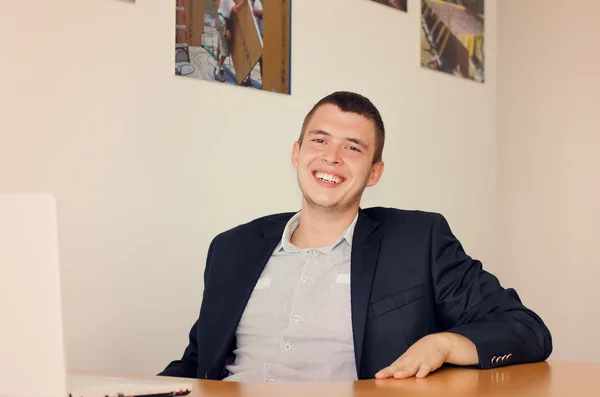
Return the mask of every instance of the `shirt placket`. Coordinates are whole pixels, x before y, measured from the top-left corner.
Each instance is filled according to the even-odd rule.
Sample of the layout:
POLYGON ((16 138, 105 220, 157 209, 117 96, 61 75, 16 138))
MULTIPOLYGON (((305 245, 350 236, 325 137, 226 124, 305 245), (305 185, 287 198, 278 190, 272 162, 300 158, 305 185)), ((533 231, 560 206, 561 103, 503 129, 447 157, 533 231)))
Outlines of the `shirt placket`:
POLYGON ((317 250, 303 251, 304 258, 300 274, 293 286, 294 290, 291 303, 287 327, 283 330, 282 337, 280 344, 280 352, 283 358, 282 362, 291 367, 294 367, 294 358, 301 356, 293 353, 298 349, 302 349, 302 341, 303 329, 305 326, 306 316, 310 306, 315 299, 314 292, 314 284, 312 279, 318 272, 320 268, 320 261, 323 254, 317 250))

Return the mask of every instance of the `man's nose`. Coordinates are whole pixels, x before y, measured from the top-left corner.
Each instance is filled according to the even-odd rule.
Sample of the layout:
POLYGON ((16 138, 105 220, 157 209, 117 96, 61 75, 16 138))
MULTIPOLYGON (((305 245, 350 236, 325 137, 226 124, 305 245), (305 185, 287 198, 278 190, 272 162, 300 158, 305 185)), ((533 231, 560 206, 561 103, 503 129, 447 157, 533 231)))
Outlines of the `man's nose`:
POLYGON ((327 163, 332 164, 338 164, 342 163, 342 159, 340 153, 341 149, 339 146, 335 145, 330 145, 326 150, 323 155, 323 158, 327 163))

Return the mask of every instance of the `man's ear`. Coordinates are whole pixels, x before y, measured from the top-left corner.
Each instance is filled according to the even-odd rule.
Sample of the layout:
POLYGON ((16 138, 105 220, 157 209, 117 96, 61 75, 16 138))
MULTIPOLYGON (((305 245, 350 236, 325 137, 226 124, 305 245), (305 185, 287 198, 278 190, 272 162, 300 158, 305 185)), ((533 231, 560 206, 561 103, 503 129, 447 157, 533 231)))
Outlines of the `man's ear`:
POLYGON ((293 165, 296 170, 297 168, 298 156, 300 149, 300 143, 297 141, 295 141, 293 145, 292 152, 292 165, 293 165))
POLYGON ((379 181, 382 176, 384 169, 384 163, 383 161, 379 161, 373 165, 372 168, 369 178, 367 182, 367 186, 370 187, 376 185, 379 181))

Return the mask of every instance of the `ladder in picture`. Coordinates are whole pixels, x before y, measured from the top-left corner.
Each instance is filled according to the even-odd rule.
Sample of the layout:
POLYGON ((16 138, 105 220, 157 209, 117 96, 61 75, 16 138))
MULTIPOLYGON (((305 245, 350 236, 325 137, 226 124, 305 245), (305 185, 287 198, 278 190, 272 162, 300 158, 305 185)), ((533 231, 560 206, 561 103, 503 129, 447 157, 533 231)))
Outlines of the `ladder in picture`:
POLYGON ((182 19, 183 24, 179 24, 179 18, 176 18, 176 57, 175 61, 178 63, 181 62, 185 62, 190 63, 189 42, 189 31, 187 19, 186 14, 185 4, 185 0, 177 0, 176 13, 181 13, 182 19), (178 37, 183 37, 184 42, 179 42, 178 37), (177 34, 182 30, 183 35, 177 34))

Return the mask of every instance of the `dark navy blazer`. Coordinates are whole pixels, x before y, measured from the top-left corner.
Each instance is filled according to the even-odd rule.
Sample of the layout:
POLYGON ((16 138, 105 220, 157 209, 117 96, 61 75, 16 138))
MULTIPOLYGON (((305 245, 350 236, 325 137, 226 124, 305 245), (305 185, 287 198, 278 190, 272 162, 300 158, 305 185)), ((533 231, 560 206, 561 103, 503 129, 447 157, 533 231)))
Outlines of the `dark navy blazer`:
MULTIPOLYGON (((357 375, 359 379, 374 378, 375 373, 393 362, 413 344, 426 335, 444 331, 458 333, 470 339, 476 346, 479 358, 478 368, 486 369, 499 366, 547 360, 552 350, 552 340, 550 332, 540 317, 522 304, 516 291, 502 287, 496 277, 483 269, 481 263, 467 255, 441 214, 376 207, 360 210, 354 234, 351 261, 351 314, 357 375)), ((189 343, 181 359, 171 362, 159 375, 223 380, 225 364, 233 359, 236 329, 258 278, 282 236, 285 225, 294 212, 263 217, 220 234, 210 243, 204 276, 205 288, 199 316, 189 334, 189 343)))

